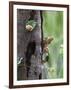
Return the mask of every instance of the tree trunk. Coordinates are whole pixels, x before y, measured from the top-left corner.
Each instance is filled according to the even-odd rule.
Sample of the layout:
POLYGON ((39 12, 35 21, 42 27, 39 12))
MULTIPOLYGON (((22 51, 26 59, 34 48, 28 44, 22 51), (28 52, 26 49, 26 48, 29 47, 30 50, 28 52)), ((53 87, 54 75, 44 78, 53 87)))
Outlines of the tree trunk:
POLYGON ((26 22, 30 19, 28 18, 32 18, 31 17, 32 10, 30 10, 18 9, 17 12, 17 57, 21 58, 22 56, 23 58, 23 63, 22 63, 18 65, 17 66, 17 80, 30 80, 41 79, 41 75, 42 71, 41 66, 41 22, 40 11, 38 10, 33 11, 35 12, 33 19, 33 20, 37 22, 36 26, 32 32, 28 32, 25 27, 26 27, 26 22), (33 41, 34 40, 36 44, 35 55, 36 56, 32 56, 30 60, 31 66, 30 64, 30 68, 28 72, 28 78, 27 75, 27 69, 26 62, 26 58, 25 54, 27 50, 28 43, 33 41))

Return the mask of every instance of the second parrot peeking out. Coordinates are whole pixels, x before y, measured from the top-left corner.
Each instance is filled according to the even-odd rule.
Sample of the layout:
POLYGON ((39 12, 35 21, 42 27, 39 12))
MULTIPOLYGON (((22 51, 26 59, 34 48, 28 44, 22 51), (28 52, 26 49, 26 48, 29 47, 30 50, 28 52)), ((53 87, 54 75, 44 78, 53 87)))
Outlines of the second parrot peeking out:
POLYGON ((43 45, 42 43, 43 52, 43 56, 42 63, 44 63, 48 62, 49 58, 49 52, 48 45, 52 43, 51 42, 55 39, 54 38, 50 36, 51 37, 47 37, 43 39, 43 45))

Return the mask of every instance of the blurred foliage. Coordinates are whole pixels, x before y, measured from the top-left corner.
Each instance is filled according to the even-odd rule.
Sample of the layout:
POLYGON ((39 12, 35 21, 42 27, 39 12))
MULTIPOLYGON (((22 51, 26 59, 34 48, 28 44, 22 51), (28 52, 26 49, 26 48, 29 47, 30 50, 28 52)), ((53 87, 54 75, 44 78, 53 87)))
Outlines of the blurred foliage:
POLYGON ((50 57, 49 58, 49 62, 46 62, 48 63, 44 65, 47 69, 47 73, 48 71, 46 78, 53 78, 51 79, 56 78, 62 78, 63 76, 63 47, 60 46, 63 45, 63 12, 61 11, 44 11, 42 12, 43 22, 43 38, 50 36, 52 36, 54 39, 52 42, 48 47, 49 47, 49 51, 50 57))

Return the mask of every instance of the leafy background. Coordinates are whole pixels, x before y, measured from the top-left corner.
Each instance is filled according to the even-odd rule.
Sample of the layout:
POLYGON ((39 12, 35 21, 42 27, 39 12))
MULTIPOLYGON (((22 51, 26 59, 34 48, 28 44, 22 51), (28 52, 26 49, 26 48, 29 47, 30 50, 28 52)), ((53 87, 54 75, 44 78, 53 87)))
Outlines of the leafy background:
POLYGON ((43 70, 43 78, 51 78, 49 79, 58 78, 63 78, 63 11, 44 11, 42 12, 43 22, 43 38, 50 36, 52 36, 54 39, 50 45, 48 46, 49 50, 49 61, 48 62, 44 64, 45 69, 45 73, 43 70))

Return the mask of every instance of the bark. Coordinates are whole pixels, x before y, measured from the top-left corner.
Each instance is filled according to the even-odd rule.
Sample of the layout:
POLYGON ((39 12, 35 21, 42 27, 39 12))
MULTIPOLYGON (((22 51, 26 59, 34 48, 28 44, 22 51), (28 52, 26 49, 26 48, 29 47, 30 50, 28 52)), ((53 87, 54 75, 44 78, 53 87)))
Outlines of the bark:
POLYGON ((41 67, 41 22, 40 11, 39 10, 35 10, 34 18, 33 18, 37 23, 37 24, 33 31, 31 32, 27 32, 25 26, 26 26, 26 22, 28 21, 31 16, 31 14, 32 10, 28 10, 18 9, 17 12, 17 57, 21 57, 19 58, 23 57, 23 63, 22 63, 19 65, 17 65, 17 79, 20 80, 28 80, 26 79, 30 80, 41 79, 42 68, 41 67), (36 46, 35 52, 35 56, 36 57, 32 56, 30 61, 31 63, 30 70, 28 72, 29 74, 27 78, 27 72, 26 59, 25 55, 29 41, 30 42, 34 40, 35 40, 36 46))

